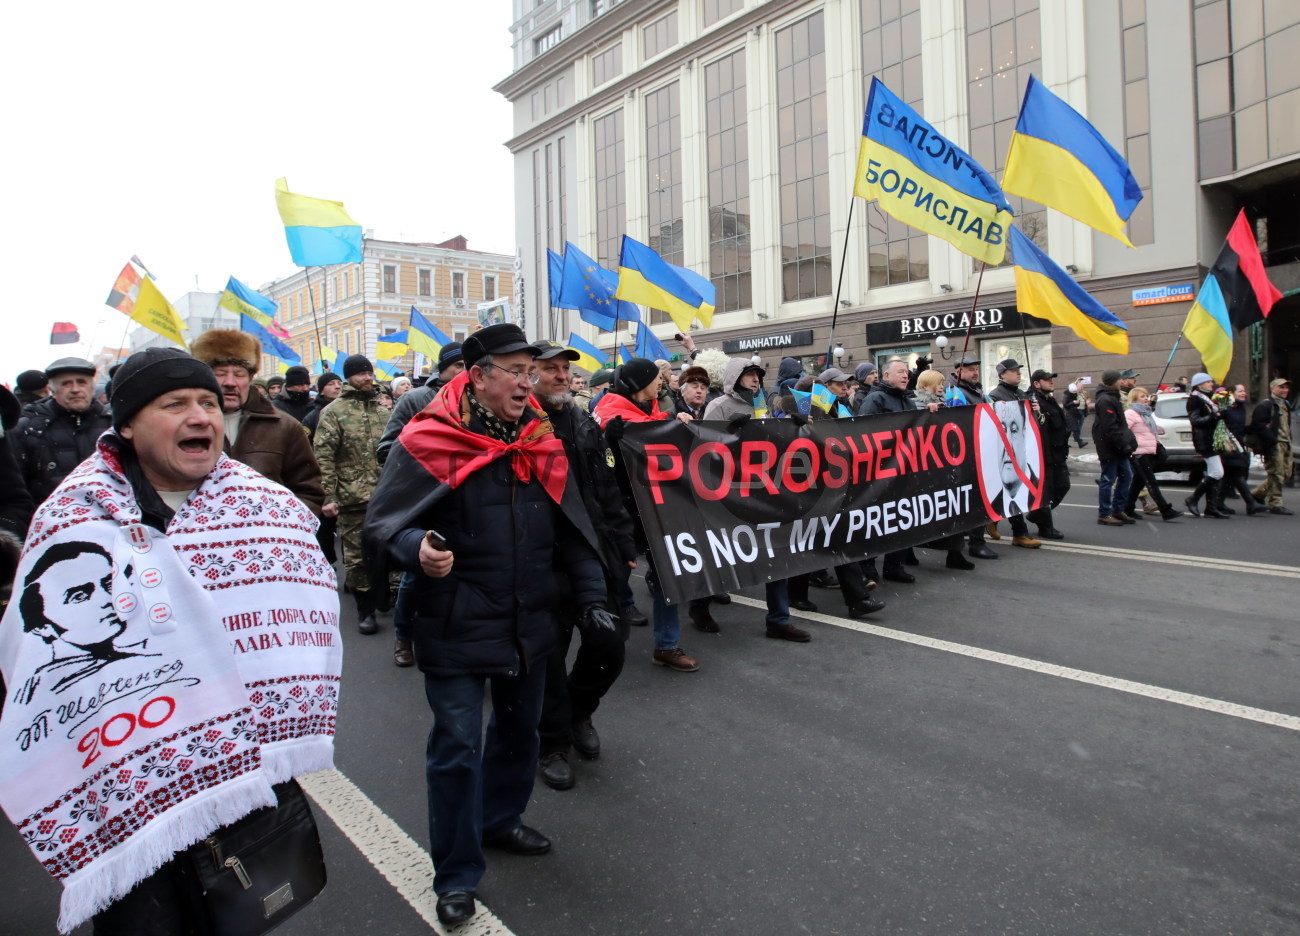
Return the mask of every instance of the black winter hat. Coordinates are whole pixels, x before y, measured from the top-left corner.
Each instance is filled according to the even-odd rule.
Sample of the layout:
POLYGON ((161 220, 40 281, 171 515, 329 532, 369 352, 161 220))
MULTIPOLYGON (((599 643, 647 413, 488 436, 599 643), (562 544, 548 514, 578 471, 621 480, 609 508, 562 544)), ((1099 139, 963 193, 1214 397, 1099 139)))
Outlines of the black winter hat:
POLYGON ((222 394, 212 370, 207 364, 178 349, 170 348, 150 348, 131 355, 113 378, 110 402, 112 410, 114 428, 119 430, 133 419, 135 415, 149 403, 165 393, 180 389, 196 388, 211 391, 219 400, 222 394))
POLYGON ((646 358, 633 358, 615 369, 613 381, 615 392, 623 396, 631 396, 649 386, 661 374, 658 366, 652 361, 646 358))
POLYGON ((455 363, 463 359, 462 346, 462 342, 454 341, 441 346, 436 366, 439 373, 455 363))
POLYGON ((528 351, 535 356, 538 351, 528 341, 522 329, 513 323, 498 323, 480 329, 468 337, 462 347, 463 358, 467 366, 473 366, 485 355, 500 355, 524 351, 528 351))
POLYGON ((18 390, 29 393, 35 393, 48 385, 48 379, 44 371, 36 370, 28 370, 19 374, 16 379, 16 385, 18 390))
POLYGON ((333 381, 338 381, 342 382, 342 378, 336 373, 327 371, 318 377, 316 384, 317 392, 323 392, 326 385, 333 381))
POLYGON ((374 369, 370 360, 363 355, 359 354, 352 354, 345 360, 343 368, 343 376, 345 380, 353 376, 364 373, 373 373, 374 369))
POLYGON ((284 376, 284 382, 286 387, 290 387, 306 385, 310 385, 310 374, 307 368, 299 365, 288 368, 284 376))

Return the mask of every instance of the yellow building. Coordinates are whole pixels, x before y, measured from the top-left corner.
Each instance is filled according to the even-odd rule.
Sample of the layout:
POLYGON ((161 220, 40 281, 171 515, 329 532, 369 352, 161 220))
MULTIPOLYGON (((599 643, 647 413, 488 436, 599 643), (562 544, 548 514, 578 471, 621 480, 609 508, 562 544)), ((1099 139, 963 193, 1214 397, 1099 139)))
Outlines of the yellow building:
MULTIPOLYGON (((345 355, 362 353, 374 361, 376 343, 382 336, 407 329, 412 306, 452 340, 463 340, 479 323, 479 306, 503 298, 514 302, 514 257, 470 250, 462 235, 437 244, 379 240, 366 236, 362 262, 302 270, 258 288, 279 305, 277 320, 291 333, 288 342, 313 372, 320 372, 317 341, 345 355)), ((407 373, 414 373, 414 353, 390 364, 407 373)), ((280 361, 264 356, 262 373, 275 373, 280 361)))

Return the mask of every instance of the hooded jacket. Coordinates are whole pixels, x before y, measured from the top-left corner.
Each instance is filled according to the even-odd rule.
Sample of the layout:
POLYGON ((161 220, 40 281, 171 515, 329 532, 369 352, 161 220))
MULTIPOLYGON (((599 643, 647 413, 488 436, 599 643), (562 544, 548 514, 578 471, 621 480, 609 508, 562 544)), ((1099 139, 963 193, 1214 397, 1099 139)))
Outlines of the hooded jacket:
POLYGON ((804 373, 803 364, 795 357, 784 357, 780 362, 776 387, 770 393, 768 399, 769 410, 775 413, 782 412, 782 408, 776 403, 777 398, 783 396, 790 396, 795 384, 804 373))
POLYGON ((727 364, 723 380, 724 394, 708 404, 704 413, 704 420, 729 421, 739 416, 755 414, 755 398, 763 391, 738 390, 736 385, 745 369, 755 367, 749 360, 742 358, 732 358, 727 364))
POLYGON ((1137 447, 1137 439, 1128 427, 1118 388, 1104 385, 1096 392, 1095 405, 1095 418, 1092 430, 1092 435, 1099 459, 1106 461, 1129 457, 1137 447))
POLYGON ((88 409, 82 412, 73 412, 64 408, 51 396, 31 405, 14 428, 14 453, 28 489, 38 507, 71 472, 95 451, 98 437, 111 426, 111 418, 99 402, 93 400, 88 409))

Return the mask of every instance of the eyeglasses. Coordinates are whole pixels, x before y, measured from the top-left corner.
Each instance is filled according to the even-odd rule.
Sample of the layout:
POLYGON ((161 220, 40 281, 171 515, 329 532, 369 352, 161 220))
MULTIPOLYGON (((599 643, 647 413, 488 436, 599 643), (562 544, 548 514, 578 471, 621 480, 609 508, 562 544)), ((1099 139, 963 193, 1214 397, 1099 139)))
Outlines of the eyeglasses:
POLYGON ((517 371, 509 370, 494 364, 481 365, 481 366, 494 368, 500 371, 516 381, 525 381, 529 384, 534 386, 538 384, 540 380, 540 374, 521 371, 517 371))

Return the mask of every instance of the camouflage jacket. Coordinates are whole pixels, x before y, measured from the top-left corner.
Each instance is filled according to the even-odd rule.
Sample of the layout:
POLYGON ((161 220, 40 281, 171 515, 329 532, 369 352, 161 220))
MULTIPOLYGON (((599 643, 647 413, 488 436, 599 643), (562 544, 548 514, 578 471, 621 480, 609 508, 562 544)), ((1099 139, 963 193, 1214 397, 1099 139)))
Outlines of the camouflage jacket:
POLYGON ((321 470, 321 478, 326 504, 335 503, 341 508, 361 506, 367 503, 378 481, 381 467, 375 455, 376 447, 391 413, 380 404, 376 395, 347 387, 339 398, 322 409, 313 442, 313 449, 321 470))

